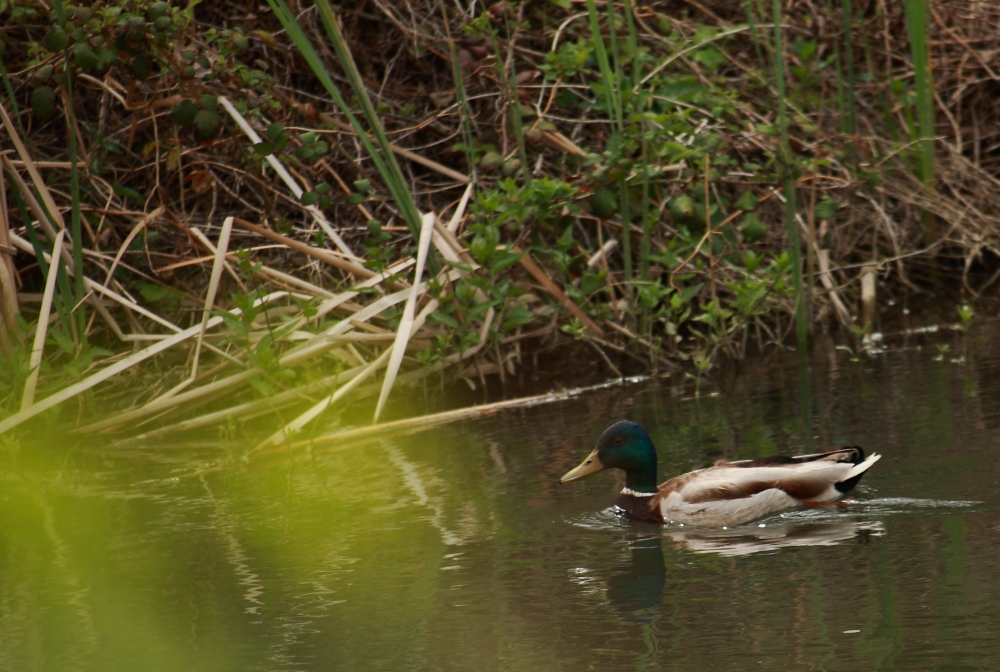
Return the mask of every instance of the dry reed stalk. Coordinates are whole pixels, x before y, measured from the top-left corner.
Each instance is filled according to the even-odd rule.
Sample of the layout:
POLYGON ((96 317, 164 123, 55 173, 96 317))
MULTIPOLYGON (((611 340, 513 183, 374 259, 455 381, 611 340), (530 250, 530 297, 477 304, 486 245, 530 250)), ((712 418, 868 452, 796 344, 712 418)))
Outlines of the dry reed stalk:
MULTIPOLYGON (((471 184, 471 178, 466 175, 407 149, 402 148, 390 142, 389 146, 393 153, 426 167, 444 176, 463 184, 471 184)), ((336 126, 347 135, 356 136, 354 128, 349 124, 326 113, 319 113, 315 117, 324 122, 336 126)), ((277 94, 282 98, 292 107, 307 116, 315 114, 309 107, 296 101, 278 89, 277 94)))
POLYGON ((503 410, 518 408, 526 408, 571 399, 590 392, 603 390, 649 379, 646 375, 625 379, 621 379, 586 387, 557 391, 433 414, 375 425, 367 426, 335 433, 322 435, 306 440, 292 442, 286 446, 267 448, 256 448, 251 454, 261 457, 290 449, 312 448, 320 446, 334 444, 342 447, 349 443, 378 436, 384 436, 407 430, 418 431, 464 419, 486 417, 503 410))
POLYGON ((472 194, 475 185, 471 181, 465 190, 453 215, 447 226, 448 231, 453 234, 457 234, 458 230, 472 194))
MULTIPOLYGON (((216 247, 198 227, 190 227, 189 230, 193 237, 213 255, 216 258, 218 253, 216 247)), ((236 271, 228 261, 225 254, 222 263, 224 269, 227 273, 237 284, 244 294, 248 294, 249 290, 236 271)))
MULTIPOLYGON (((227 393, 246 383, 254 376, 260 374, 259 370, 250 369, 169 398, 155 400, 137 409, 131 409, 72 432, 92 432, 135 422, 185 404, 227 393)), ((291 349, 279 359, 279 366, 293 366, 318 356, 337 346, 337 338, 353 326, 350 320, 344 320, 326 333, 314 336, 309 340, 291 349), (336 328, 345 325, 341 330, 336 328)), ((401 292, 396 295, 385 297, 373 307, 355 316, 354 320, 366 320, 398 302, 404 300, 407 292, 401 292)), ((359 294, 348 290, 321 305, 317 312, 317 318, 359 294)), ((358 288, 369 287, 384 280, 384 273, 358 284, 358 288)), ((395 267, 389 269, 387 273, 399 272, 412 263, 412 259, 400 263, 395 267)), ((268 296, 277 297, 286 293, 280 292, 268 296)), ((230 311, 236 314, 240 311, 230 311)))
POLYGON ((212 426, 231 419, 244 421, 279 410, 349 381, 364 371, 365 366, 359 366, 354 368, 318 381, 282 392, 268 398, 247 402, 185 420, 175 424, 161 427, 127 439, 129 443, 145 441, 173 434, 212 426))
POLYGON ((364 278, 376 277, 376 273, 356 263, 341 259, 327 250, 316 248, 287 237, 263 227, 239 218, 234 218, 236 224, 261 236, 282 244, 289 248, 320 260, 327 264, 348 272, 357 277, 364 278))
POLYGON ((59 257, 61 252, 66 231, 62 230, 57 234, 53 247, 52 262, 49 267, 36 329, 29 365, 30 373, 25 383, 20 408, 22 413, 34 403, 34 399, 51 309, 55 291, 56 280, 59 268, 59 257))
POLYGON ((5 183, 3 177, 3 170, 0 170, 0 349, 6 357, 13 358, 13 352, 11 338, 19 344, 23 338, 18 323, 18 318, 20 314, 17 295, 16 272, 13 262, 13 255, 17 250, 10 245, 9 230, 9 214, 7 208, 5 183))
POLYGON ((378 358, 366 366, 361 373, 339 388, 331 395, 315 405, 266 439, 253 449, 251 453, 268 445, 277 445, 283 442, 286 438, 299 431, 328 408, 338 401, 362 382, 372 375, 388 361, 391 349, 386 349, 378 358))
MULTIPOLYGON (((352 259, 359 260, 325 216, 315 205, 303 206, 343 253, 352 259)), ((305 192, 274 154, 265 157, 265 159, 292 192, 296 199, 301 199, 305 192)), ((219 96, 218 100, 241 129, 255 144, 261 143, 262 139, 230 102, 225 96, 219 96)))
MULTIPOLYGON (((530 256, 530 254, 525 253, 520 262, 527 272, 538 281, 545 290, 562 305, 564 309, 578 319, 588 331, 597 336, 603 337, 604 333, 596 323, 580 309, 530 256)), ((523 252, 520 248, 515 246, 514 251, 518 253, 523 252)))
MULTIPOLYGON (((47 210, 59 230, 64 229, 65 225, 58 208, 33 161, 10 119, 4 107, 0 103, 0 119, 23 162, 26 169, 41 197, 47 210)), ((6 156, 4 156, 4 164, 10 166, 9 171, 17 176, 17 171, 6 156)))
POLYGON ((196 343, 191 372, 189 380, 193 381, 197 375, 201 349, 208 321, 209 321, 225 263, 225 256, 228 250, 230 236, 233 223, 233 217, 227 217, 224 221, 217 244, 215 261, 212 268, 208 290, 206 295, 200 329, 196 343))
POLYGON ((411 335, 418 293, 429 247, 435 231, 436 215, 432 212, 423 215, 421 231, 419 241, 413 286, 405 304, 402 317, 391 352, 381 393, 374 413, 373 424, 377 423, 393 384, 411 335))
MULTIPOLYGON (((128 310, 138 313, 176 333, 183 331, 180 327, 136 303, 122 296, 85 276, 84 281, 85 287, 88 291, 100 294, 114 301, 128 310)), ((34 256, 34 250, 29 242, 12 233, 11 239, 15 246, 34 256)), ((205 345, 216 354, 234 363, 241 365, 244 364, 234 357, 212 345, 206 343, 205 345)), ((44 258, 51 263, 51 254, 45 251, 44 258)), ((65 248, 63 250, 63 263, 66 264, 65 248)), ((67 268, 68 275, 73 276, 72 269, 67 268)), ((123 334, 123 340, 128 340, 123 334)))
MULTIPOLYGON (((60 217, 57 221, 58 211, 51 218, 36 199, 30 188, 17 171, 13 167, 6 155, 0 154, 0 162, 12 178, 14 183, 29 209, 35 216, 47 239, 53 241, 57 232, 65 228, 60 217)), ((63 261, 68 271, 73 268, 73 260, 65 244, 62 251, 63 261)), ((16 245, 13 233, 9 232, 10 241, 16 245)), ((30 252, 34 256, 33 247, 30 252)))
POLYGON ((609 238, 597 252, 588 259, 587 266, 592 269, 599 264, 617 247, 618 241, 613 238, 609 238))
POLYGON ((111 281, 115 271, 119 264, 123 256, 134 239, 142 232, 149 222, 153 221, 159 218, 164 211, 164 207, 160 206, 142 218, 135 224, 126 237, 115 256, 102 286, 107 287, 111 281))
MULTIPOLYGON (((364 369, 359 375, 343 386, 339 388, 329 397, 318 403, 263 441, 253 450, 257 450, 268 445, 277 445, 285 441, 287 437, 301 430, 314 419, 369 377, 375 373, 388 361, 392 350, 387 348, 381 355, 364 369)), ((438 304, 437 300, 431 300, 412 323, 409 336, 413 334, 422 327, 427 316, 437 308, 438 304)), ((414 287, 420 287, 419 283, 414 287)))
MULTIPOLYGON (((111 365, 60 391, 7 418, 0 422, 0 434, 19 425, 40 413, 80 394, 132 367, 198 334, 202 325, 197 325, 167 338, 111 365)), ((261 298, 257 301, 262 303, 285 296, 285 292, 278 292, 261 298)), ((213 317, 206 327, 211 328, 223 322, 222 317, 213 317)), ((234 309, 231 314, 238 315, 240 311, 234 309)))

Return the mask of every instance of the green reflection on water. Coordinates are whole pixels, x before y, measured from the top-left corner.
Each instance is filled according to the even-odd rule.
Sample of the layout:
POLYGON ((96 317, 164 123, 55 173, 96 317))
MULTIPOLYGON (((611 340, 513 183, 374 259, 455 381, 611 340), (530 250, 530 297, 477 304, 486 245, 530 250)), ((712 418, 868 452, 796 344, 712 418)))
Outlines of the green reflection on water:
POLYGON ((681 382, 627 388, 405 436, 243 462, 239 456, 255 442, 141 447, 67 446, 59 439, 4 446, 0 460, 0 670, 391 670, 914 669, 996 669, 1000 663, 992 638, 1000 627, 1000 588, 994 578, 1000 520, 994 458, 1000 362, 972 351, 964 368, 896 354, 850 366, 837 358, 757 362, 742 375, 719 382, 719 395, 693 399, 681 382), (563 487, 557 478, 580 460, 607 424, 623 416, 645 423, 658 447, 663 478, 718 459, 796 453, 855 443, 885 455, 856 493, 862 505, 850 510, 809 510, 726 533, 661 528, 618 520, 606 512, 623 480, 612 472, 563 487))

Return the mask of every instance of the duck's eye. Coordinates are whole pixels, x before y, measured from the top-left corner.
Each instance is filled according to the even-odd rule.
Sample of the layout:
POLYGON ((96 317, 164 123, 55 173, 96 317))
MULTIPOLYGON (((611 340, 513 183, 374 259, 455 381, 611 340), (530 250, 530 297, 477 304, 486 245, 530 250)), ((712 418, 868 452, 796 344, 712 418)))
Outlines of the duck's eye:
POLYGON ((615 436, 611 442, 613 446, 619 447, 624 445, 625 441, 624 437, 620 436, 615 436))

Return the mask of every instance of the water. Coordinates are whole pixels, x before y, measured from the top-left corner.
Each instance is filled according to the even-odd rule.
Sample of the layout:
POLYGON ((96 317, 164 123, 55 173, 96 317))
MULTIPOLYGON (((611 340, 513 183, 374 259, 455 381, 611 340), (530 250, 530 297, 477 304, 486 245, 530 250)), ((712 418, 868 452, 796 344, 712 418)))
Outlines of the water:
POLYGON ((1000 582, 995 577, 1000 548, 1000 360, 987 341, 971 339, 964 353, 957 346, 940 362, 933 348, 895 350, 854 363, 845 352, 824 351, 805 368, 782 356, 753 363, 741 374, 706 383, 698 400, 689 380, 636 384, 404 436, 243 461, 249 441, 207 437, 199 444, 110 447, 52 441, 5 447, 0 454, 0 670, 627 670, 664 669, 983 670, 1000 668, 1000 582), (624 480, 610 472, 560 487, 558 477, 581 460, 607 424, 625 416, 646 424, 659 449, 661 479, 718 459, 804 452, 857 443, 884 456, 856 490, 856 506, 799 509, 734 529, 665 528, 619 520, 608 510, 624 480))

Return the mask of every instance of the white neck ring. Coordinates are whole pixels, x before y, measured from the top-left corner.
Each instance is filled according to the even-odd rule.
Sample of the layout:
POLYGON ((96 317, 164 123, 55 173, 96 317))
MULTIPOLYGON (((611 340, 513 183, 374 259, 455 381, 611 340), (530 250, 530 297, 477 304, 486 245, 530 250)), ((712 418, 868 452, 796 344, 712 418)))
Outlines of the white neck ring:
POLYGON ((654 496, 658 493, 655 492, 649 493, 638 492, 626 487, 622 489, 620 494, 625 495, 637 497, 649 497, 654 496))

